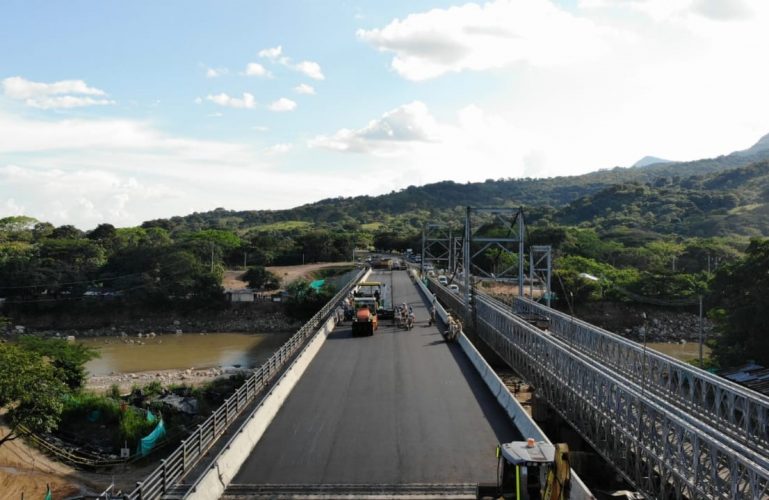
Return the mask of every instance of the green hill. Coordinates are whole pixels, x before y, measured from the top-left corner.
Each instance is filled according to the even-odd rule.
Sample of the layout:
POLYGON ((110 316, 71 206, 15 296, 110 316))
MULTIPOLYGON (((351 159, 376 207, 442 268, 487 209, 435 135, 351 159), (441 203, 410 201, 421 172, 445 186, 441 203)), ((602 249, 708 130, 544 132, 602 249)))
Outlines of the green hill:
POLYGON ((461 221, 463 206, 524 206, 532 221, 542 220, 571 225, 585 224, 606 230, 619 226, 646 227, 655 232, 688 236, 738 235, 751 236, 769 233, 767 208, 763 201, 769 191, 766 175, 769 145, 763 137, 760 142, 747 150, 715 158, 688 162, 656 163, 646 166, 602 170, 582 175, 541 179, 502 179, 463 184, 447 181, 405 188, 385 195, 331 198, 285 210, 233 211, 220 208, 213 211, 145 222, 142 227, 161 227, 174 232, 207 229, 227 229, 246 237, 259 233, 299 234, 318 228, 379 233, 416 231, 426 221, 461 221))

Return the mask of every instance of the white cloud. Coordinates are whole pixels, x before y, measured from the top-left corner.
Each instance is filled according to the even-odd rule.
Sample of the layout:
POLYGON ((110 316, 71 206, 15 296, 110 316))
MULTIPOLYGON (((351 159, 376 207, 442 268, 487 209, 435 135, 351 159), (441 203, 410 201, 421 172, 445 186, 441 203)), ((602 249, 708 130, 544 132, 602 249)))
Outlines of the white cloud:
POLYGON ((318 63, 310 61, 302 61, 293 66, 294 69, 304 74, 310 78, 317 80, 323 80, 326 78, 323 74, 320 66, 318 63))
POLYGON ((323 148, 338 151, 360 153, 393 153, 398 151, 397 143, 426 142, 433 142, 437 140, 438 128, 435 120, 424 103, 415 101, 387 112, 383 114, 381 118, 370 121, 367 126, 356 130, 342 129, 331 136, 318 136, 309 142, 309 147, 323 148))
POLYGON ((270 71, 267 71, 265 67, 258 63, 252 62, 247 64, 245 74, 249 76, 271 77, 270 71))
POLYGON ((297 103, 287 98, 280 98, 270 104, 268 108, 272 111, 276 112, 280 112, 293 111, 297 107, 297 103))
POLYGON ((22 101, 29 106, 42 109, 55 109, 114 104, 114 101, 104 98, 108 95, 102 90, 94 87, 90 87, 82 80, 64 80, 52 83, 35 82, 16 76, 2 79, 4 95, 12 99, 22 101))
POLYGON ((417 81, 437 77, 447 73, 469 70, 485 70, 523 63, 543 67, 573 63, 592 59, 603 52, 606 44, 604 39, 612 32, 600 28, 590 20, 578 17, 558 8, 548 0, 495 0, 481 5, 471 3, 446 9, 434 9, 424 13, 411 14, 401 21, 396 19, 382 29, 358 30, 357 36, 382 51, 393 52, 392 68, 404 78, 417 81))
POLYGON ((282 52, 282 46, 278 46, 276 47, 263 49, 259 51, 258 56, 262 58, 265 58, 274 60, 281 56, 282 52))
POLYGON ((199 96, 195 98, 194 101, 197 104, 201 104, 203 101, 203 99, 199 96))
POLYGON ((301 73, 312 79, 319 80, 324 80, 325 78, 319 63, 306 60, 294 63, 290 57, 283 55, 282 46, 276 46, 278 47, 264 49, 258 52, 259 57, 268 59, 274 63, 279 64, 293 70, 301 73))
POLYGON ((755 12, 754 7, 762 2, 759 0, 579 0, 579 6, 584 9, 629 10, 643 14, 657 22, 674 19, 683 19, 695 15, 699 15, 717 21, 731 21, 747 19, 755 12))
POLYGON ((303 83, 295 87, 294 89, 296 93, 306 95, 314 95, 316 94, 315 90, 312 86, 303 83))
POLYGON ((207 68, 206 69, 205 73, 207 78, 217 78, 224 75, 228 74, 229 70, 226 68, 209 68, 211 67, 207 68))
POLYGON ((269 147, 265 150, 269 154, 283 154, 288 152, 292 149, 292 145, 287 143, 280 143, 269 147))
POLYGON ((551 160, 544 151, 546 144, 523 128, 516 126, 501 116, 489 113, 473 104, 458 111, 455 121, 439 121, 434 117, 425 104, 417 101, 396 108, 371 121, 367 126, 356 130, 343 129, 330 136, 319 136, 309 142, 307 146, 345 153, 359 153, 353 161, 367 175, 386 169, 390 174, 373 188, 380 193, 409 186, 450 179, 459 182, 484 180, 488 178, 517 177, 539 174, 552 175, 551 160))
POLYGON ((328 172, 306 170, 281 163, 288 146, 276 146, 271 152, 267 146, 197 140, 165 134, 146 123, 132 120, 82 119, 30 119, 0 111, 0 216, 24 214, 57 224, 72 224, 85 229, 106 221, 119 226, 136 225, 146 220, 208 210, 222 205, 221 193, 227 193, 227 208, 243 210, 285 208, 359 189, 362 182, 347 175, 332 183, 328 183, 328 172))
POLYGON ((251 93, 243 92, 242 98, 232 97, 225 93, 222 93, 214 95, 208 95, 206 99, 221 106, 239 109, 252 109, 256 107, 256 102, 254 97, 251 93))

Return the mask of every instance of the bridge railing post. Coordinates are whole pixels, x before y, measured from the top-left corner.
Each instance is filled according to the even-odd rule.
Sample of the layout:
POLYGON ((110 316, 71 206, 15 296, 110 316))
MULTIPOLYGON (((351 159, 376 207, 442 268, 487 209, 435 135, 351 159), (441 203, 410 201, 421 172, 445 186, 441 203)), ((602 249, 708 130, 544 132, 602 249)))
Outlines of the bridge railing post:
POLYGON ((167 488, 167 474, 166 459, 161 459, 161 482, 162 492, 166 494, 167 488))
POLYGON ((197 428, 198 438, 197 442, 198 448, 198 457, 202 455, 203 451, 203 438, 202 425, 198 424, 197 428))

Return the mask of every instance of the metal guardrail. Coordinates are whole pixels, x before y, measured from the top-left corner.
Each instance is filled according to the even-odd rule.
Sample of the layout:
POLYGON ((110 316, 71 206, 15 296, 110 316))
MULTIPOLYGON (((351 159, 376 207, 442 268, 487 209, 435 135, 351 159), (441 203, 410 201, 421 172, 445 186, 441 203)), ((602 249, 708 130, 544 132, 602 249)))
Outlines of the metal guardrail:
POLYGON ((533 301, 525 298, 515 298, 511 307, 518 313, 543 315, 549 319, 551 332, 605 364, 632 379, 646 381, 648 390, 704 421, 751 449, 766 454, 769 450, 769 398, 739 385, 654 350, 644 349, 642 345, 533 301))
POLYGON ((294 354, 305 345, 307 340, 317 332, 324 319, 328 317, 349 292, 365 272, 365 268, 358 273, 319 311, 304 325, 277 351, 231 396, 204 422, 173 451, 144 481, 138 483, 135 489, 123 498, 130 500, 150 500, 158 498, 167 492, 196 465, 198 461, 239 415, 282 370, 287 362, 292 359, 294 354))

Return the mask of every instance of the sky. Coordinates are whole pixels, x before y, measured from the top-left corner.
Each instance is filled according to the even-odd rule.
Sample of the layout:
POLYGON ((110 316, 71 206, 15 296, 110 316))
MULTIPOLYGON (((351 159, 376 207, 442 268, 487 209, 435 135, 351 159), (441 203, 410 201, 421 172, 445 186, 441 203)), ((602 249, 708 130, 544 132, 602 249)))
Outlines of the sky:
POLYGON ((58 225, 71 224, 86 230, 105 222, 124 228, 147 220, 223 208, 235 210, 283 209, 338 196, 375 195, 442 180, 469 182, 489 179, 573 175, 616 166, 629 166, 647 154, 671 160, 701 159, 747 148, 769 131, 769 28, 769 2, 762 0, 495 0, 475 3, 441 0, 304 0, 259 1, 117 0, 66 1, 6 0, 0 3, 0 217, 23 214, 58 225))

